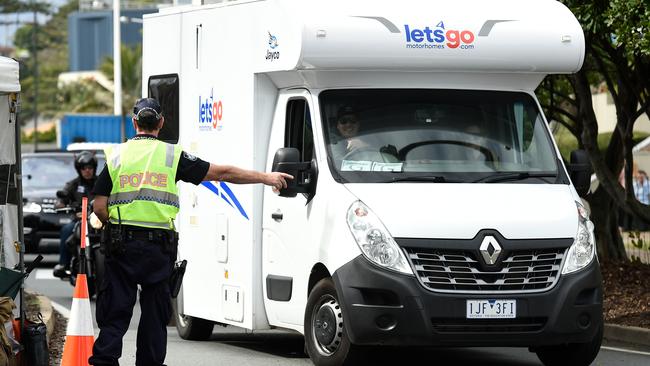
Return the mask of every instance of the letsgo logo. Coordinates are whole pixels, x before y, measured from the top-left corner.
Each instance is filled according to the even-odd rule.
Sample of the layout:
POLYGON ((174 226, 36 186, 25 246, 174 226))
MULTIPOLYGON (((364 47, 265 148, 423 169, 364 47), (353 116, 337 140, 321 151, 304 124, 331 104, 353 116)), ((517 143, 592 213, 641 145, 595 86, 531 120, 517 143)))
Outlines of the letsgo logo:
POLYGON ((406 48, 423 49, 457 49, 470 50, 475 48, 474 42, 475 38, 474 33, 468 30, 460 30, 446 29, 443 21, 440 21, 433 29, 427 25, 424 29, 415 28, 409 25, 404 25, 406 37, 406 48))
POLYGON ((222 124, 223 110, 223 104, 221 100, 215 100, 213 90, 211 89, 209 97, 204 98, 199 94, 199 107, 198 111, 199 115, 199 131, 208 131, 221 130, 223 126, 222 124))

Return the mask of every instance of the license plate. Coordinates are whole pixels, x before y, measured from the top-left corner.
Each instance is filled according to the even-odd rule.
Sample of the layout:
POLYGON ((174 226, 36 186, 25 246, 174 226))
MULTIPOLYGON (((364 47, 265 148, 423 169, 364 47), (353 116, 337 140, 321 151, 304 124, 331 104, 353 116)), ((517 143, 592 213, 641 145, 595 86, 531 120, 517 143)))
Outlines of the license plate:
POLYGON ((505 319, 512 318, 516 318, 516 300, 467 300, 467 305, 466 318, 471 319, 497 319, 501 318, 505 319))
POLYGON ((64 225, 69 223, 72 222, 72 219, 68 218, 60 218, 59 220, 59 224, 64 225))

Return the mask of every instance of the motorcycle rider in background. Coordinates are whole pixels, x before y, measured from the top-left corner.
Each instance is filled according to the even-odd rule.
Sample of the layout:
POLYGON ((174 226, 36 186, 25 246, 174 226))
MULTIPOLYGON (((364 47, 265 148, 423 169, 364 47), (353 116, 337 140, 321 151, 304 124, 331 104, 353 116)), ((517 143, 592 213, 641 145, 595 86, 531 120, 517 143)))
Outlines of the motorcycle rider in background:
MULTIPOLYGON (((96 181, 97 160, 94 154, 88 151, 83 151, 75 156, 74 163, 78 176, 72 180, 66 183, 63 189, 64 194, 59 199, 56 206, 57 208, 70 207, 74 209, 78 217, 80 217, 82 198, 87 197, 90 202, 94 197, 92 191, 96 181)), ((75 223, 75 219, 73 221, 64 225, 60 231, 60 255, 59 262, 54 268, 53 275, 60 278, 68 276, 70 264, 71 256, 70 252, 66 245, 66 241, 72 233, 75 223)))

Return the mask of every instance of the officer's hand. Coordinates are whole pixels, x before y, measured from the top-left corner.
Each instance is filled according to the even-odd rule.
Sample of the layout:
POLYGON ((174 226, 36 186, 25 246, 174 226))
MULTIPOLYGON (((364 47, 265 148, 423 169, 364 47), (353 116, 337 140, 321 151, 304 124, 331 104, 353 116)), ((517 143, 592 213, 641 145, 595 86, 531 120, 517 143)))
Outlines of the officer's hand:
POLYGON ((98 230, 102 228, 103 224, 99 218, 98 218, 94 212, 92 212, 89 217, 90 224, 93 228, 98 230))
POLYGON ((266 178, 264 184, 268 185, 273 187, 273 191, 277 193, 279 190, 287 187, 286 179, 293 179, 293 176, 286 173, 276 172, 266 173, 266 178))

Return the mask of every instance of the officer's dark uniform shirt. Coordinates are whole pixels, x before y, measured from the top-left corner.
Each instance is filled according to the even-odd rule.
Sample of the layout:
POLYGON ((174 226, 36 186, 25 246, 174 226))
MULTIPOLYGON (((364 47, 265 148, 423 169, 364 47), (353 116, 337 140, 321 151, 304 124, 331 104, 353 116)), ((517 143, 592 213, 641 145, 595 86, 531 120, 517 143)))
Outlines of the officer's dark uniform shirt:
MULTIPOLYGON (((197 185, 201 183, 208 171, 210 163, 200 159, 183 151, 181 154, 176 174, 176 181, 183 181, 197 185)), ((105 166, 98 178, 94 190, 93 194, 109 197, 112 190, 112 181, 110 175, 106 166, 105 166)), ((135 136, 132 140, 145 139, 156 139, 153 135, 140 134, 135 136)))

